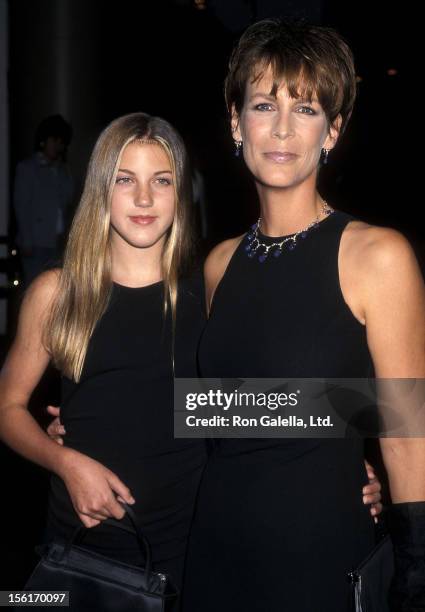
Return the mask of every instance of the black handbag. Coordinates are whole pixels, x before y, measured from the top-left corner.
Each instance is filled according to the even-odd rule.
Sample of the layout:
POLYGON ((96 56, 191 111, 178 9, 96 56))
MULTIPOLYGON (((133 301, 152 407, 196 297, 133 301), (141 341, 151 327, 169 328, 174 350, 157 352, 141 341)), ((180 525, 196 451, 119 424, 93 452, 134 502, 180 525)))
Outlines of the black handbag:
POLYGON ((362 563, 354 570, 348 573, 348 578, 352 586, 352 608, 353 612, 389 612, 389 606, 388 599, 390 587, 394 571, 394 557, 392 541, 389 534, 382 539, 362 563))
POLYGON ((137 519, 132 510, 127 504, 123 504, 132 524, 132 528, 112 519, 107 519, 107 522, 132 533, 136 536, 145 560, 145 567, 130 565, 83 548, 79 544, 87 529, 83 526, 78 527, 68 542, 55 540, 43 547, 41 559, 26 584, 24 590, 37 591, 44 590, 69 591, 69 609, 80 612, 95 610, 107 612, 169 612, 179 593, 168 575, 152 571, 151 552, 149 543, 139 527, 137 519))

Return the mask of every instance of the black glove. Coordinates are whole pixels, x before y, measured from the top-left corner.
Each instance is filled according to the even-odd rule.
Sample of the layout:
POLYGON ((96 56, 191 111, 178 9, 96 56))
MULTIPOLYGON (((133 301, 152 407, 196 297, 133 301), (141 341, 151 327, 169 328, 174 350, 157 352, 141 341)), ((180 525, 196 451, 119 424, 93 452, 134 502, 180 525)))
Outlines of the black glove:
POLYGON ((390 606, 391 612, 425 612, 425 501, 392 504, 388 511, 388 526, 394 548, 395 572, 390 591, 390 606))

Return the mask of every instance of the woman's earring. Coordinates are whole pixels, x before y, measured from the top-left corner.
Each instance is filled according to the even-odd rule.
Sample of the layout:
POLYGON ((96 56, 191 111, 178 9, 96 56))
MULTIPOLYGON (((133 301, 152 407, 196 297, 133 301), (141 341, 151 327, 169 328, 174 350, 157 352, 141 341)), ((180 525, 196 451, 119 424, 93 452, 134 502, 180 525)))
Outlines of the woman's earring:
POLYGON ((323 163, 325 166, 328 162, 328 157, 330 149, 322 148, 323 162, 323 163))
POLYGON ((238 157, 240 156, 240 153, 242 145, 242 141, 239 141, 235 140, 235 148, 236 146, 235 152, 235 156, 238 157))

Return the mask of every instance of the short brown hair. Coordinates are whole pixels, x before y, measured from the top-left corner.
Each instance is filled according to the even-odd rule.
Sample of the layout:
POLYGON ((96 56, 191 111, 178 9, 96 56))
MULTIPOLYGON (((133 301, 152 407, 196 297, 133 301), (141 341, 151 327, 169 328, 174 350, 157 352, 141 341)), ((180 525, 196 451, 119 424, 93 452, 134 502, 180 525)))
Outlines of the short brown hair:
POLYGON ((229 64, 229 71, 225 81, 225 95, 228 111, 232 112, 233 105, 239 116, 244 103, 246 85, 249 78, 254 82, 260 78, 268 66, 272 67, 274 82, 271 94, 275 95, 280 83, 284 79, 290 95, 295 98, 300 96, 310 100, 316 94, 331 126, 339 114, 342 118, 341 133, 345 127, 351 115, 356 95, 356 77, 352 53, 348 45, 338 33, 331 28, 311 25, 303 21, 291 21, 284 19, 274 18, 260 21, 252 25, 244 32, 232 54, 229 64))

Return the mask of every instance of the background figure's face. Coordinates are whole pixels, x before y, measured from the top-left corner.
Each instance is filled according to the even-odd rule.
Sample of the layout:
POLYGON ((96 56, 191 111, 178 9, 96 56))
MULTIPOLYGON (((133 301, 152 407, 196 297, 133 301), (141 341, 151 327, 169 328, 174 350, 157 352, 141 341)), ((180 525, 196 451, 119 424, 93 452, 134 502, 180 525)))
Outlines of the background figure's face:
POLYGON ((167 232, 173 223, 175 207, 175 198, 171 163, 167 154, 161 145, 135 142, 130 144, 124 149, 113 191, 111 209, 111 227, 112 245, 116 241, 122 241, 134 247, 141 248, 149 248, 160 242, 164 242, 167 232))
POLYGON ((281 188, 294 186, 304 181, 309 177, 316 175, 322 148, 330 149, 334 146, 338 133, 337 128, 329 128, 327 117, 317 99, 313 98, 312 103, 299 98, 291 98, 284 84, 280 85, 275 97, 270 94, 273 86, 273 75, 270 66, 256 83, 247 82, 244 104, 239 118, 235 113, 231 122, 234 140, 242 140, 244 158, 249 169, 258 183, 270 187, 281 188))
POLYGON ((65 149, 65 144, 62 138, 54 136, 48 136, 45 140, 42 146, 42 151, 47 158, 51 161, 55 161, 61 157, 65 149))

